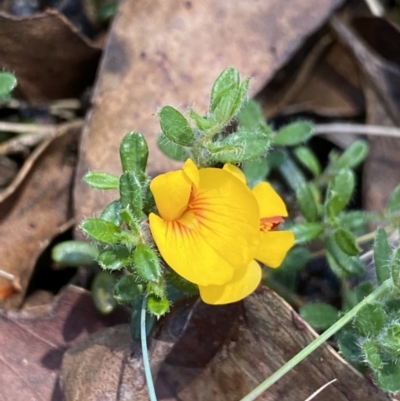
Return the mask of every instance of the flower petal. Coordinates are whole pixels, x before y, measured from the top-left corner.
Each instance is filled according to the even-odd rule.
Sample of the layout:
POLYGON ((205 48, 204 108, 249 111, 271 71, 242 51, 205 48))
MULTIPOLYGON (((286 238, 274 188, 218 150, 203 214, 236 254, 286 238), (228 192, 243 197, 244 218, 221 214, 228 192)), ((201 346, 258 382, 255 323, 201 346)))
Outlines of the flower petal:
POLYGON ((183 222, 173 221, 166 221, 152 213, 149 215, 150 227, 153 237, 162 256, 171 268, 178 274, 193 283, 205 285, 214 284, 224 284, 232 279, 234 272, 234 267, 229 264, 214 248, 210 247, 205 238, 199 232, 199 223, 193 215, 187 214, 183 222))
POLYGON ((269 231, 267 232, 261 232, 260 246, 256 254, 255 258, 268 266, 272 268, 279 267, 281 264, 287 253, 294 243, 295 238, 292 231, 269 231))
POLYGON ((244 183, 246 184, 246 178, 244 174, 241 169, 234 165, 229 163, 228 163, 223 166, 223 170, 227 171, 234 175, 235 176, 244 183))
POLYGON ((182 170, 178 170, 159 175, 152 180, 150 184, 150 189, 153 194, 157 207, 159 213, 163 219, 170 221, 178 219, 187 208, 192 187, 192 183, 182 170))
POLYGON ((191 159, 187 159, 185 163, 184 164, 183 169, 184 173, 187 177, 192 183, 196 191, 199 185, 199 171, 197 167, 191 159))
POLYGON ((206 168, 199 170, 200 178, 199 191, 192 206, 197 218, 200 222, 201 234, 208 244, 212 247, 234 267, 239 268, 249 263, 253 258, 259 246, 259 210, 257 202, 250 189, 229 172, 220 169, 206 168))
POLYGON ((261 280, 261 269, 258 263, 253 260, 247 265, 244 268, 236 269, 232 280, 227 284, 219 286, 212 285, 208 286, 199 286, 200 296, 205 303, 216 305, 230 303, 238 301, 244 298, 253 292, 259 284, 261 280))
POLYGON ((209 168, 199 170, 200 179, 197 194, 190 202, 188 208, 177 221, 165 221, 154 214, 150 214, 150 228, 155 241, 161 254, 168 264, 181 276, 194 283, 202 285, 220 285, 230 281, 233 275, 233 270, 248 264, 253 258, 259 246, 260 233, 259 228, 259 212, 257 202, 249 188, 230 173, 220 169, 209 168))
POLYGON ((260 210, 260 217, 262 218, 266 217, 281 216, 287 216, 288 214, 285 204, 281 198, 269 183, 265 182, 261 182, 254 187, 252 191, 258 202, 260 210))

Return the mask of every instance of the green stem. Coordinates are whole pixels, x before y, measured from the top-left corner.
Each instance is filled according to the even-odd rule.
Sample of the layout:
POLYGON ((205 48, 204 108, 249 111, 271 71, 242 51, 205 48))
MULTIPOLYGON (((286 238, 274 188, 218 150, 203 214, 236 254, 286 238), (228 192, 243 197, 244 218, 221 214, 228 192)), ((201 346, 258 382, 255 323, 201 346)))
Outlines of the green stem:
POLYGON ((146 335, 146 311, 147 299, 144 295, 141 310, 140 332, 141 334, 141 343, 143 359, 146 381, 149 393, 150 401, 157 401, 156 393, 155 392, 154 383, 152 377, 147 346, 146 335))
POLYGON ((328 329, 279 369, 267 379, 244 397, 240 401, 250 401, 254 400, 265 391, 292 369, 315 350, 355 317, 358 312, 367 304, 375 300, 390 289, 392 286, 392 280, 389 279, 384 282, 376 289, 328 329))

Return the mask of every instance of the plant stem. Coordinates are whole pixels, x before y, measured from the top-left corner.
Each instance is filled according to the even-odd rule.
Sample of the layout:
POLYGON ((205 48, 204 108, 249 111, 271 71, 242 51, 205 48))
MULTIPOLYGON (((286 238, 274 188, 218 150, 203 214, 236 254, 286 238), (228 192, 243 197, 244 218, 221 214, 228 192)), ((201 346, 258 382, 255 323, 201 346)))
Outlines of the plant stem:
POLYGON ((146 337, 146 303, 147 299, 144 295, 143 299, 141 311, 141 320, 140 327, 141 343, 143 359, 146 381, 149 393, 150 401, 157 401, 150 365, 146 337))
POLYGON ((392 280, 390 278, 384 282, 376 289, 328 329, 279 369, 267 379, 244 397, 240 401, 253 401, 266 390, 270 387, 310 354, 355 317, 359 310, 369 303, 375 300, 390 289, 392 285, 392 280))

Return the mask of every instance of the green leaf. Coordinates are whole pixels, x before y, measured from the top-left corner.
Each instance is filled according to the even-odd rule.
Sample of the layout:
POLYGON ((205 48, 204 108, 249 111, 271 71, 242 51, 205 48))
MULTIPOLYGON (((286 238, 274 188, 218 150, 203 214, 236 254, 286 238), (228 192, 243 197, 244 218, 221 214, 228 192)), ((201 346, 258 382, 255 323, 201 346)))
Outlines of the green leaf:
POLYGON ((215 111, 222 101, 229 100, 231 109, 233 103, 236 99, 238 94, 240 83, 240 79, 238 71, 234 68, 226 68, 215 81, 211 90, 210 109, 211 113, 215 111))
POLYGON ((117 245, 103 251, 99 255, 97 260, 99 264, 103 269, 110 270, 118 270, 128 266, 131 261, 130 259, 131 253, 126 247, 121 245, 117 245))
MULTIPOLYGON (((334 263, 330 264, 335 274, 340 273, 337 277, 343 278, 347 275, 362 275, 365 271, 365 265, 359 258, 354 256, 350 256, 344 252, 342 250, 337 243, 336 238, 331 236, 325 239, 325 245, 327 250, 338 266, 337 267, 334 263)), ((330 260, 328 257, 328 263, 330 260)))
POLYGON ((386 206, 386 209, 389 211, 394 211, 400 209, 400 185, 398 185, 393 191, 390 197, 386 206))
POLYGON ((17 83, 17 81, 14 75, 10 73, 6 72, 0 72, 0 97, 2 97, 7 95, 16 87, 17 83))
POLYGON ((321 167, 319 162, 317 158, 313 152, 308 148, 303 146, 299 147, 297 147, 293 152, 299 162, 306 168, 315 176, 318 176, 321 172, 321 167))
POLYGON ((111 274, 104 271, 99 271, 94 278, 92 283, 91 290, 93 300, 96 307, 100 312, 104 314, 108 314, 112 312, 116 307, 116 303, 115 299, 113 295, 115 283, 115 277, 111 274))
POLYGON ((188 157, 188 153, 186 149, 182 146, 175 143, 169 140, 164 134, 159 134, 157 142, 158 146, 163 153, 170 158, 174 160, 181 161, 185 161, 188 157))
POLYGON ((364 161, 367 156, 369 151, 369 147, 367 143, 363 140, 357 140, 351 144, 342 154, 337 160, 337 164, 339 168, 354 168, 364 161))
POLYGON ((154 281, 158 279, 161 275, 161 268, 160 261, 155 251, 145 244, 138 244, 134 252, 133 257, 134 265, 137 273, 143 280, 148 281, 154 281))
POLYGON ((247 100, 247 94, 249 86, 250 80, 249 78, 245 78, 240 85, 239 89, 238 94, 234 103, 231 110, 231 118, 235 117, 247 100))
POLYGON ((314 328, 320 330, 324 330, 328 328, 335 323, 338 319, 339 312, 336 308, 331 305, 317 302, 318 303, 310 303, 305 305, 301 307, 299 313, 302 318, 306 321, 314 328))
POLYGON ((379 349, 377 343, 373 340, 369 339, 371 340, 366 340, 362 345, 362 349, 364 353, 364 359, 367 364, 374 370, 378 370, 382 368, 383 364, 379 349))
POLYGON ((340 225, 352 231, 360 227, 363 227, 367 222, 373 221, 377 219, 377 214, 363 211, 355 210, 351 211, 343 212, 339 215, 340 225))
POLYGON ((354 173, 349 169, 341 169, 337 174, 333 180, 328 190, 328 194, 327 198, 326 209, 327 215, 331 218, 336 217, 347 205, 351 199, 354 191, 355 185, 355 180, 354 173))
POLYGON ((359 248, 354 235, 349 231, 343 228, 338 228, 335 232, 334 237, 335 235, 335 240, 337 244, 342 251, 348 255, 352 256, 356 256, 360 253, 361 249, 359 248))
POLYGON ((370 281, 366 281, 361 283, 354 288, 354 290, 356 294, 357 299, 357 303, 360 302, 366 297, 371 294, 374 290, 374 286, 370 281))
POLYGON ((117 226, 121 226, 122 220, 120 216, 120 212, 122 208, 122 206, 119 200, 111 202, 106 208, 105 208, 100 216, 100 219, 108 221, 113 223, 117 226))
POLYGON ((294 233, 295 237, 295 243, 300 244, 311 241, 319 236, 324 230, 324 226, 319 223, 308 222, 304 223, 299 223, 294 225, 289 228, 294 233))
POLYGON ((127 134, 123 139, 120 146, 120 156, 122 167, 124 172, 132 171, 134 172, 145 171, 147 165, 148 153, 148 146, 146 141, 143 135, 139 132, 134 131, 127 134))
POLYGON ((380 336, 380 342, 385 351, 391 355, 396 357, 400 357, 400 325, 397 321, 389 325, 386 329, 383 335, 380 336))
POLYGON ((121 278, 116 284, 114 290, 114 296, 117 302, 125 304, 130 304, 136 300, 136 299, 142 295, 143 291, 143 285, 139 283, 136 277, 132 275, 126 275, 121 278))
MULTIPOLYGON (((307 181, 303 173, 296 163, 295 163, 286 150, 282 148, 277 151, 281 154, 282 162, 275 168, 278 168, 280 173, 283 177, 285 181, 293 191, 296 191, 299 186, 307 182, 307 181)), ((267 160, 272 168, 271 161, 271 155, 275 152, 271 152, 267 160)))
POLYGON ((287 125, 280 129, 272 139, 273 144, 277 145, 286 146, 294 146, 306 141, 311 138, 314 132, 314 126, 311 122, 307 121, 299 121, 287 125))
POLYGON ((374 336, 378 335, 383 328, 385 324, 386 318, 386 314, 381 304, 377 303, 372 303, 364 306, 357 314, 354 320, 354 325, 357 330, 362 336, 367 337, 374 336))
POLYGON ((390 267, 392 280, 395 287, 400 288, 400 248, 397 248, 393 253, 390 267))
POLYGON ((149 295, 147 299, 147 308, 150 314, 151 314, 157 317, 157 319, 169 312, 170 308, 170 303, 168 299, 164 297, 160 298, 154 295, 149 295))
POLYGON ((272 128, 266 124, 264 116, 262 110, 260 106, 255 100, 250 100, 241 107, 238 117, 240 128, 247 130, 260 130, 267 135, 271 135, 272 131, 272 128))
POLYGON ((362 361, 363 357, 361 348, 359 342, 359 335, 353 330, 345 328, 340 333, 338 337, 337 342, 339 350, 343 357, 353 365, 360 371, 363 366, 362 361))
POLYGON ((94 188, 106 190, 111 189, 119 189, 119 178, 115 176, 102 172, 88 172, 82 179, 89 185, 94 188))
POLYGON ((65 241, 58 244, 52 248, 51 253, 52 260, 59 264, 59 265, 71 267, 76 267, 84 265, 96 265, 96 259, 99 253, 98 248, 94 245, 86 242, 80 241, 71 240, 69 241, 65 241))
POLYGON ((142 214, 143 204, 143 200, 142 185, 137 175, 133 172, 129 171, 122 174, 120 178, 120 201, 123 208, 125 208, 129 206, 133 214, 139 219, 141 218, 142 214))
POLYGON ((262 131, 252 131, 240 130, 231 134, 225 139, 208 143, 208 149, 211 154, 212 159, 217 162, 228 163, 238 163, 249 160, 258 158, 266 153, 269 147, 270 142, 268 137, 262 131))
POLYGON ((304 183, 299 186, 296 191, 296 195, 297 201, 300 207, 300 209, 303 215, 308 221, 313 222, 318 219, 318 209, 312 190, 308 184, 304 183))
POLYGON ((197 113, 192 109, 189 109, 189 113, 188 111, 189 116, 195 123, 199 130, 204 131, 206 131, 211 128, 211 123, 207 118, 202 116, 197 113))
POLYGON ((165 137, 176 144, 184 146, 191 146, 194 141, 194 134, 188 122, 182 114, 177 110, 170 106, 165 106, 158 113, 160 121, 161 128, 165 137))
POLYGON ((141 234, 140 220, 134 215, 129 205, 127 207, 121 210, 120 214, 123 221, 127 224, 128 224, 132 232, 135 236, 139 238, 141 234))
POLYGON ((388 240, 386 231, 382 228, 379 228, 375 236, 374 243, 374 260, 377 278, 379 284, 381 284, 390 277, 390 271, 391 249, 388 240))
POLYGON ((244 102, 247 100, 247 93, 249 82, 246 78, 241 84, 238 72, 234 68, 229 68, 223 72, 213 85, 210 106, 210 115, 209 120, 212 126, 222 127, 228 123, 239 111, 244 102))
POLYGON ((396 393, 400 392, 400 379, 399 381, 400 373, 400 366, 397 362, 389 361, 384 364, 382 368, 377 372, 375 376, 377 383, 383 390, 387 392, 396 393))
POLYGON ((259 158, 261 159, 256 159, 245 162, 243 166, 243 172, 246 176, 247 184, 250 188, 252 188, 259 183, 265 180, 267 175, 270 170, 268 163, 265 158, 259 158))
POLYGON ((115 244, 121 241, 121 229, 113 223, 99 218, 90 218, 83 220, 80 227, 84 233, 94 240, 99 242, 111 244, 115 244))

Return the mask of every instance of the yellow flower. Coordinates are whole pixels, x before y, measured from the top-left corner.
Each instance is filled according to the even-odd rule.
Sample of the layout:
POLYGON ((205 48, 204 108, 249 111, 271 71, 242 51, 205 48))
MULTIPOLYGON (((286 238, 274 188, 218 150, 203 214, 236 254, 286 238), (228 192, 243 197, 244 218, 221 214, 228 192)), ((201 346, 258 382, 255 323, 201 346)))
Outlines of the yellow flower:
POLYGON ((258 259, 272 266, 278 266, 293 243, 293 233, 284 231, 272 233, 279 236, 268 236, 273 232, 268 231, 281 221, 275 216, 287 216, 285 204, 267 183, 250 191, 246 184, 243 173, 235 166, 227 165, 222 169, 211 168, 197 169, 192 160, 188 159, 181 170, 171 172, 158 176, 151 182, 150 187, 155 199, 159 215, 151 213, 149 217, 151 232, 161 254, 170 267, 187 280, 198 285, 203 301, 212 304, 223 304, 238 301, 253 292, 261 280, 261 269, 254 259, 258 259), (269 209, 265 206, 259 207, 260 200, 266 201, 265 195, 272 196, 272 203, 269 209), (283 245, 279 243, 281 233, 290 233, 282 238, 287 242, 283 245))
MULTIPOLYGON (((295 238, 292 231, 273 231, 283 220, 288 215, 286 207, 283 201, 269 183, 265 182, 261 182, 253 188, 252 192, 256 199, 259 207, 259 218, 260 244, 255 253, 254 258, 273 268, 280 266, 288 251, 293 246, 295 238)), ((253 260, 246 266, 236 270, 235 275, 231 282, 221 286, 214 285, 205 287, 199 286, 200 294, 204 302, 212 304, 220 304, 233 302, 242 299, 254 291, 258 285, 261 279, 261 269, 257 262, 253 260)), ((246 183, 245 177, 242 171, 237 167, 231 164, 226 164, 223 169, 231 173, 244 183, 246 183)))

